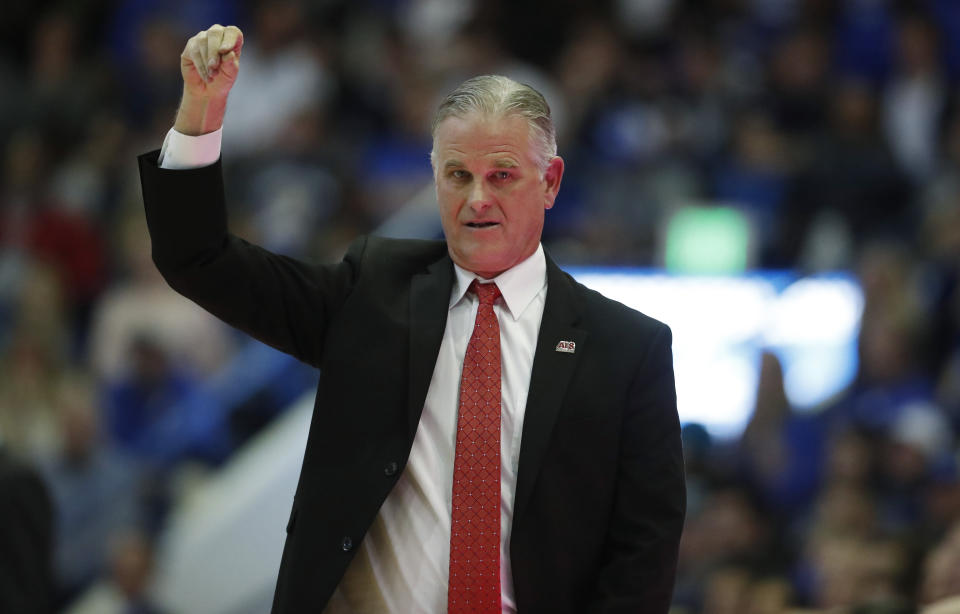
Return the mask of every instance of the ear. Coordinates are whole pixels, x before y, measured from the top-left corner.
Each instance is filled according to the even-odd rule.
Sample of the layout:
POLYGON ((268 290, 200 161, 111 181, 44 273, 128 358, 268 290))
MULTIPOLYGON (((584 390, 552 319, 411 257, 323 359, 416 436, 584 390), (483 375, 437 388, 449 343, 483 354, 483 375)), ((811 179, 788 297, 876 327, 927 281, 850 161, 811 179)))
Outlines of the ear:
POLYGON ((559 191, 564 170, 564 161, 558 156, 554 156, 549 162, 544 173, 545 193, 545 209, 549 209, 553 207, 555 199, 559 191))

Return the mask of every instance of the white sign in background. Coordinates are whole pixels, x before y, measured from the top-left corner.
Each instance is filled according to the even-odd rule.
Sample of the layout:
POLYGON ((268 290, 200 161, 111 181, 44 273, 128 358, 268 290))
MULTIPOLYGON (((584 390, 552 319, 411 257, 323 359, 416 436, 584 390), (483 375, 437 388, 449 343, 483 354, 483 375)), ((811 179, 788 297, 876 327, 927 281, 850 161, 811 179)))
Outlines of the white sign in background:
POLYGON ((760 273, 734 277, 675 276, 645 270, 568 268, 579 282, 667 324, 672 328, 679 415, 683 423, 701 422, 715 437, 737 437, 753 412, 761 353, 767 349, 779 357, 784 369, 785 388, 789 401, 797 410, 813 410, 843 390, 854 379, 857 369, 856 345, 863 305, 862 292, 853 277, 837 274, 819 277, 796 278, 784 273, 760 273))

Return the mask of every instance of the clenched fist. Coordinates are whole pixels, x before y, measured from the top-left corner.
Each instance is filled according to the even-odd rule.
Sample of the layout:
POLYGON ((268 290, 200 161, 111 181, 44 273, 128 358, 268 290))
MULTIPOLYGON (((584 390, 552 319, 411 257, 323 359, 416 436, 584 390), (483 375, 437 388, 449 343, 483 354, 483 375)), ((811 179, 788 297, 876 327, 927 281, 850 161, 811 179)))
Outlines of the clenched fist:
POLYGON ((243 35, 239 28, 217 24, 189 39, 181 55, 181 71, 184 83, 184 92, 174 128, 185 134, 197 135, 213 131, 221 127, 226 105, 226 100, 239 72, 239 60, 243 44, 243 35))
POLYGON ((237 76, 239 68, 239 59, 243 43, 243 33, 235 26, 222 26, 217 24, 189 39, 181 55, 181 70, 186 90, 197 95, 224 95, 228 93, 237 76))

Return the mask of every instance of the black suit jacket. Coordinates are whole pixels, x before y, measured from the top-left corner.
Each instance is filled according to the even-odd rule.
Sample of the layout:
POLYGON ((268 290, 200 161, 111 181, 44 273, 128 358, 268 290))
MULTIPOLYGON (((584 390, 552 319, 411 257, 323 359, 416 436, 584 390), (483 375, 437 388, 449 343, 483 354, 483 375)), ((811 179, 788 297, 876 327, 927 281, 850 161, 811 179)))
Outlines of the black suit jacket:
MULTIPOLYGON (((155 262, 171 286, 222 319, 269 344, 320 368, 319 386, 301 474, 293 504, 273 608, 275 614, 321 611, 407 461, 444 331, 454 273, 445 242, 359 238, 338 265, 311 265, 270 253, 228 234, 219 164, 183 172, 157 169, 156 152, 140 157, 141 178, 155 262)), ((608 612, 665 613, 669 607, 685 505, 682 460, 673 376, 670 331, 665 325, 581 286, 547 258, 548 289, 532 372, 522 436, 510 551, 519 613, 608 612), (559 341, 575 342, 575 353, 556 352, 559 341)))

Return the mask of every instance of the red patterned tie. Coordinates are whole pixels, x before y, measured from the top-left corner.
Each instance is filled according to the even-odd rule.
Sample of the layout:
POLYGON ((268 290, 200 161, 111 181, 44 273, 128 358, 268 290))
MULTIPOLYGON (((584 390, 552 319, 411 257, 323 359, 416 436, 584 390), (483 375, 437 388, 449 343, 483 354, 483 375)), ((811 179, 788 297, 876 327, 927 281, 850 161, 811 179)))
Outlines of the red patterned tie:
POLYGON ((480 302, 473 332, 466 351, 462 372, 453 480, 450 567, 448 594, 448 614, 489 614, 501 612, 500 568, 500 436, 501 380, 500 336, 498 321, 493 309, 493 303, 501 294, 495 283, 479 284, 475 279, 468 290, 477 294, 480 302))

